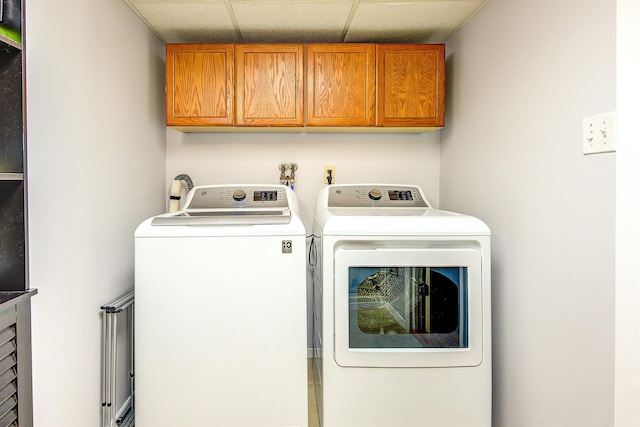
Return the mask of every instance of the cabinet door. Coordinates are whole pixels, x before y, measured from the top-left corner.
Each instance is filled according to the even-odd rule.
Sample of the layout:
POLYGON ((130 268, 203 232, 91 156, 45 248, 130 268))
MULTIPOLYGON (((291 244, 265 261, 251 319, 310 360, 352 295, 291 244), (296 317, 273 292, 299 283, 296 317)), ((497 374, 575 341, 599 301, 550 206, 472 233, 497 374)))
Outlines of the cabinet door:
POLYGON ((166 44, 166 120, 168 126, 229 125, 234 125, 233 102, 234 76, 234 46, 230 44, 166 44))
POLYGON ((307 126, 373 126, 375 122, 375 44, 312 44, 307 46, 307 92, 306 119, 307 126))
POLYGON ((419 126, 444 127, 445 91, 445 45, 404 45, 386 44, 377 46, 378 76, 378 103, 377 126, 419 126))
POLYGON ((249 44, 236 46, 236 110, 237 126, 303 126, 304 122, 303 113, 303 46, 299 44, 282 44, 264 45, 249 44))

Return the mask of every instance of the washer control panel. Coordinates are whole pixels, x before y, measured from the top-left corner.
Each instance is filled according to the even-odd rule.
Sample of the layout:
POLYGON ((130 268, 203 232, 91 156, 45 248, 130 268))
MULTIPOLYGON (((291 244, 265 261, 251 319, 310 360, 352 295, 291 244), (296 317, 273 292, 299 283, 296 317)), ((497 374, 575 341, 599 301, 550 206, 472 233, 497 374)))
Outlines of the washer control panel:
POLYGON ((185 210, 194 209, 220 209, 240 207, 249 209, 254 208, 288 208, 288 203, 287 196, 284 189, 276 186, 244 186, 240 187, 224 186, 200 186, 192 189, 187 198, 185 205, 185 210))
POLYGON ((419 188, 414 186, 376 185, 332 185, 329 190, 328 201, 328 207, 409 207, 424 208, 429 207, 419 188))

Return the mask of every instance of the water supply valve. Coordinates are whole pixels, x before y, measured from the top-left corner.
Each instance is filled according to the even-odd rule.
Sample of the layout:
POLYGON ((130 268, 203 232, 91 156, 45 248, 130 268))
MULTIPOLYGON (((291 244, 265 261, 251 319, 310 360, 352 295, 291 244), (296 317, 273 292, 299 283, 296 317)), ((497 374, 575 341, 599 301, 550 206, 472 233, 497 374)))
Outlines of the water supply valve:
POLYGON ((298 168, 297 162, 289 162, 291 163, 283 162, 279 163, 280 177, 280 184, 289 186, 293 191, 295 182, 295 174, 298 168))

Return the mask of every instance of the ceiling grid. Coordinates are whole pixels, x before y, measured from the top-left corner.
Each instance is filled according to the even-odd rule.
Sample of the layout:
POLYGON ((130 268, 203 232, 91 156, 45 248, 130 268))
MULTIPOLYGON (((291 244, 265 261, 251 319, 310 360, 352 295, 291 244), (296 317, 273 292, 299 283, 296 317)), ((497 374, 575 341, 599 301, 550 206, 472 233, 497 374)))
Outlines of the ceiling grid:
POLYGON ((444 43, 490 0, 251 0, 124 0, 165 43, 444 43))

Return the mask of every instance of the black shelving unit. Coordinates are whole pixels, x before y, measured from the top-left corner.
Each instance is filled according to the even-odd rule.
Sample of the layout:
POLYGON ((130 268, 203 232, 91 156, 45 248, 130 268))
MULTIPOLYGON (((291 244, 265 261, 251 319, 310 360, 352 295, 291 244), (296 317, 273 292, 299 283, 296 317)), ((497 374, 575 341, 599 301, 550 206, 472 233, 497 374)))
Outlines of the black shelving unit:
POLYGON ((31 340, 31 307, 30 298, 38 292, 29 288, 28 271, 27 240, 26 126, 24 24, 24 0, 0 0, 0 360, 0 426, 19 425, 23 427, 33 427, 31 340))
POLYGON ((0 0, 0 218, 0 291, 24 291, 29 290, 27 261, 26 182, 26 167, 25 86, 25 56, 22 32, 24 25, 22 0, 0 0))

